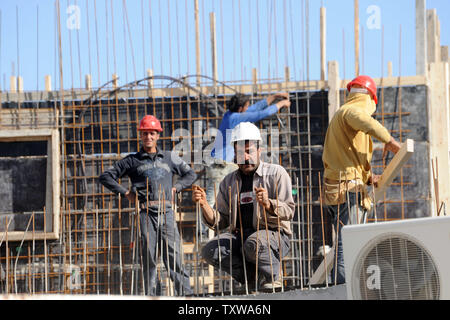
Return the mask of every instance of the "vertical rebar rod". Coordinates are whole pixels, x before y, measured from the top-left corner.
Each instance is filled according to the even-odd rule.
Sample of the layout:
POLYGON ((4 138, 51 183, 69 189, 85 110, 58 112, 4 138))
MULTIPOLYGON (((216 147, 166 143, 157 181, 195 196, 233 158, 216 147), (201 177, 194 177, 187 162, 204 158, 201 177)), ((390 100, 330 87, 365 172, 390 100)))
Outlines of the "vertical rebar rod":
POLYGON ((272 292, 275 293, 274 278, 274 272, 273 267, 271 250, 269 234, 268 229, 268 224, 266 211, 264 205, 263 207, 263 215, 265 223, 266 238, 268 251, 269 253, 269 257, 271 273, 272 288, 272 292))
POLYGON ((84 237, 84 250, 83 248, 84 264, 83 268, 84 270, 84 285, 83 294, 86 294, 87 280, 87 249, 88 251, 87 244, 87 225, 86 206, 83 211, 84 225, 84 231, 83 229, 84 237))
POLYGON ((320 209, 321 215, 321 219, 322 239, 322 246, 324 259, 325 273, 325 278, 326 286, 328 289, 328 272, 327 257, 327 253, 325 247, 326 246, 325 239, 324 225, 323 212, 323 199, 322 194, 321 175, 319 170, 318 174, 319 192, 320 209))
POLYGON ((144 276, 143 255, 143 247, 141 243, 142 231, 140 213, 141 213, 140 208, 140 203, 136 194, 136 200, 137 222, 136 235, 135 242, 139 248, 140 260, 141 281, 142 289, 141 291, 144 296, 145 294, 145 284, 144 276))
POLYGON ((256 251, 255 271, 255 290, 257 294, 258 292, 258 287, 259 283, 258 278, 258 274, 259 250, 259 240, 260 220, 260 207, 259 203, 256 203, 257 207, 257 228, 256 232, 257 232, 256 251))
POLYGON ((194 239, 195 243, 195 265, 196 263, 195 272, 195 282, 194 280, 195 286, 195 291, 197 295, 200 293, 199 290, 199 278, 198 280, 199 275, 198 271, 199 261, 199 257, 198 253, 199 249, 199 243, 198 239, 199 233, 199 217, 200 205, 197 201, 196 204, 196 208, 195 215, 196 213, 195 235, 194 239))
MULTIPOLYGON (((334 284, 337 285, 337 274, 338 264, 337 266, 338 261, 339 241, 339 234, 340 214, 340 204, 338 204, 337 207, 337 214, 336 231, 335 250, 335 259, 334 278, 334 284)), ((339 175, 338 198, 339 196, 340 198, 341 188, 341 172, 340 170, 339 175)))
MULTIPOLYGON (((224 294, 222 274, 222 263, 221 248, 220 235, 219 224, 218 220, 220 219, 216 219, 216 223, 217 241, 218 250, 219 260, 219 278, 220 280, 219 285, 219 289, 221 293, 222 297, 224 294)), ((216 189, 216 185, 214 182, 214 194, 215 202, 217 205, 217 196, 216 189)))
POLYGON ((118 196, 118 227, 119 247, 119 269, 120 273, 119 280, 119 286, 120 294, 122 297, 123 293, 123 275, 122 254, 122 234, 121 223, 122 223, 121 219, 121 215, 122 197, 120 193, 118 196))
POLYGON ((310 219, 311 215, 310 210, 310 191, 311 191, 309 187, 310 185, 310 181, 309 176, 308 174, 306 178, 307 184, 307 188, 306 192, 307 192, 306 196, 307 214, 307 245, 308 265, 308 281, 309 289, 311 289, 311 280, 310 282, 311 276, 311 231, 310 226, 311 222, 310 219))
MULTIPOLYGON (((146 218, 145 223, 145 227, 147 231, 146 239, 147 243, 145 247, 147 251, 146 253, 146 257, 147 277, 147 294, 150 294, 150 285, 149 266, 150 260, 149 262, 150 256, 150 247, 149 242, 150 244, 150 232, 149 228, 150 226, 149 221, 150 223, 149 210, 148 206, 149 200, 148 196, 149 192, 149 180, 147 176, 146 181, 146 216, 143 218, 146 218)), ((145 285, 144 288, 144 295, 146 294, 145 289, 145 285)))
POLYGON ((111 243, 111 222, 112 218, 111 207, 111 203, 109 203, 108 214, 108 246, 107 265, 107 269, 108 273, 107 278, 108 276, 107 289, 107 294, 110 295, 111 291, 111 250, 112 252, 111 243))
POLYGON ((96 225, 95 229, 96 237, 96 241, 95 260, 96 266, 95 271, 96 269, 96 275, 95 280, 96 278, 96 283, 97 295, 99 295, 100 294, 99 289, 100 282, 99 275, 99 262, 98 258, 99 254, 99 231, 98 227, 99 223, 98 211, 98 207, 96 204, 95 217, 96 225))
MULTIPOLYGON (((244 273, 245 285, 246 294, 248 295, 249 294, 248 285, 247 273, 246 266, 246 262, 244 250, 244 241, 243 236, 244 238, 243 230, 242 217, 240 205, 240 193, 239 184, 237 180, 236 183, 236 190, 237 194, 234 196, 238 197, 236 199, 237 210, 239 217, 239 224, 241 243, 241 248, 243 264, 244 273)), ((267 220, 266 222, 266 229, 267 227, 267 220)), ((272 281, 273 283, 273 279, 272 277, 272 281)), ((269 241, 268 244, 269 246, 269 241)))
POLYGON ((7 227, 5 231, 5 235, 6 251, 6 294, 9 294, 9 252, 8 233, 8 229, 9 225, 8 221, 8 217, 6 217, 5 220, 7 227))
MULTIPOLYGON (((276 213, 277 218, 278 236, 279 254, 280 264, 279 269, 279 273, 281 284, 281 292, 284 292, 284 285, 282 268, 283 262, 283 253, 281 249, 281 235, 280 222, 280 218, 278 214, 276 213)), ((278 210, 279 206, 278 197, 278 185, 277 182, 275 186, 276 188, 276 206, 277 208, 273 211, 278 210)))
POLYGON ((232 216, 232 212, 233 212, 232 208, 233 204, 232 199, 231 187, 230 185, 228 189, 229 209, 229 220, 230 244, 230 290, 230 294, 233 295, 233 284, 232 267, 233 261, 232 262, 233 253, 232 255, 233 250, 232 245, 232 234, 233 236, 232 229, 233 221, 232 216))
MULTIPOLYGON (((180 208, 179 213, 180 237, 179 248, 179 252, 181 256, 180 262, 181 264, 181 269, 180 271, 181 275, 184 275, 186 271, 185 272, 184 257, 183 242, 183 238, 182 213, 180 208)), ((184 281, 181 281, 180 286, 180 295, 183 296, 185 288, 184 287, 184 281)), ((179 193, 178 196, 178 202, 182 203, 181 202, 181 193, 179 193)))

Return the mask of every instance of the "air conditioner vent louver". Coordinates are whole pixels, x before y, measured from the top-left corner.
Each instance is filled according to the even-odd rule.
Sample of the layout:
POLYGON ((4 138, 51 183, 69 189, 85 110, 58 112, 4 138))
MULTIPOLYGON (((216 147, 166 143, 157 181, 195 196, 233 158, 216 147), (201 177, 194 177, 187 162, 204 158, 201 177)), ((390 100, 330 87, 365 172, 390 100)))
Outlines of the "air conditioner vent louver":
POLYGON ((418 242, 399 234, 393 235, 391 234, 387 237, 382 235, 373 240, 370 246, 360 256, 359 261, 356 265, 354 276, 359 278, 355 279, 354 285, 360 286, 358 287, 360 295, 359 299, 368 300, 432 300, 440 298, 440 281, 438 272, 436 266, 427 250, 418 242))

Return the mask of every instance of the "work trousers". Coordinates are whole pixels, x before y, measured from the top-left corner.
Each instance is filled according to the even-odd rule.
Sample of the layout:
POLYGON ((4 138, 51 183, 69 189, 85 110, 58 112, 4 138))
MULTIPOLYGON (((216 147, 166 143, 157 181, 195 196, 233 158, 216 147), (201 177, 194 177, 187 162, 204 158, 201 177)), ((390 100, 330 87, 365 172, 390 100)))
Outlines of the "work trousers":
POLYGON ((165 214, 151 211, 142 210, 140 214, 141 239, 143 255, 143 264, 145 293, 152 296, 161 294, 161 285, 157 279, 158 251, 166 269, 170 277, 174 284, 174 295, 191 295, 193 292, 190 285, 189 277, 181 260, 182 252, 180 235, 175 221, 172 209, 167 209, 165 214))
POLYGON ((331 283, 340 284, 345 283, 345 271, 341 231, 344 225, 366 223, 368 216, 368 212, 357 201, 357 194, 352 192, 348 192, 347 201, 339 205, 331 205, 327 206, 327 211, 332 217, 335 230, 338 230, 337 251, 337 266, 334 265, 331 275, 331 283), (338 214, 340 222, 338 226, 338 214), (335 273, 337 268, 337 274, 335 273))
POLYGON ((244 262, 242 252, 244 253, 247 276, 247 281, 254 284, 256 273, 256 262, 258 259, 258 274, 263 276, 269 283, 272 279, 275 281, 279 279, 281 258, 287 254, 290 246, 289 237, 281 231, 280 238, 278 231, 268 230, 268 235, 265 229, 257 232, 253 230, 247 230, 243 232, 243 252, 242 248, 241 233, 223 233, 209 241, 202 249, 202 257, 210 264, 232 275, 233 279, 245 285, 244 262), (269 236, 269 244, 268 246, 267 235, 269 236))

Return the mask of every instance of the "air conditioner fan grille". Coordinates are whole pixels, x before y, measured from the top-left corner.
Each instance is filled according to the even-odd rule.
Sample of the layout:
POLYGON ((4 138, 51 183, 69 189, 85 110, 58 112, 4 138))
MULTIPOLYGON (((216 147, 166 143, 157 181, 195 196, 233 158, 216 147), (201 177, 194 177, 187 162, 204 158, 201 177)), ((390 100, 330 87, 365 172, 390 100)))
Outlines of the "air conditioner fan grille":
POLYGON ((439 275, 435 265, 427 251, 421 246, 410 240, 400 236, 396 236, 378 241, 367 250, 365 255, 361 257, 361 262, 357 271, 359 278, 360 299, 367 300, 428 300, 439 299, 440 288, 439 275))

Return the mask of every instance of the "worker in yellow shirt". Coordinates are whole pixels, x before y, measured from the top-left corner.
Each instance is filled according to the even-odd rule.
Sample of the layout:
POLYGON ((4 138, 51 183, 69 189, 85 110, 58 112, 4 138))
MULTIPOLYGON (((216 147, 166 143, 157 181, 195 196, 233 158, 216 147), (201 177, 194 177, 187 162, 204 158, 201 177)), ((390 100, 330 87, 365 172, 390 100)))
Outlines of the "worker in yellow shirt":
POLYGON ((349 93, 347 101, 334 115, 327 130, 322 158, 324 166, 324 202, 328 212, 332 217, 338 234, 337 249, 337 266, 332 274, 332 280, 338 284, 345 283, 345 278, 341 233, 342 225, 365 223, 373 205, 366 186, 377 183, 379 176, 373 174, 371 168, 373 145, 372 137, 384 143, 383 158, 390 151, 396 154, 401 146, 378 121, 371 116, 376 112, 377 96, 377 90, 375 82, 369 76, 358 76, 348 84, 347 89, 349 93), (337 226, 338 212, 340 222, 337 226))

